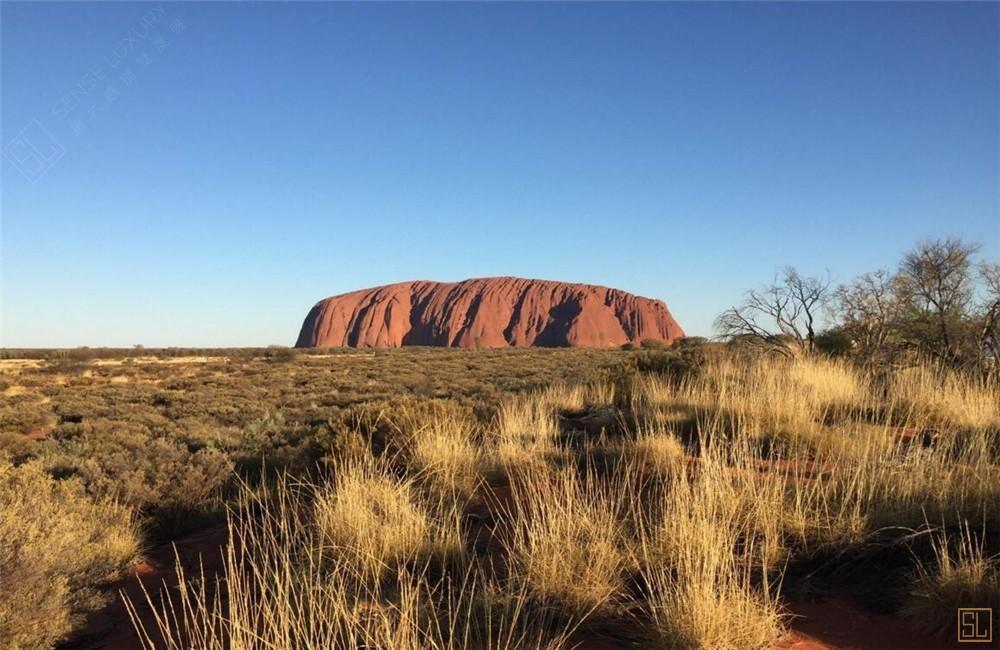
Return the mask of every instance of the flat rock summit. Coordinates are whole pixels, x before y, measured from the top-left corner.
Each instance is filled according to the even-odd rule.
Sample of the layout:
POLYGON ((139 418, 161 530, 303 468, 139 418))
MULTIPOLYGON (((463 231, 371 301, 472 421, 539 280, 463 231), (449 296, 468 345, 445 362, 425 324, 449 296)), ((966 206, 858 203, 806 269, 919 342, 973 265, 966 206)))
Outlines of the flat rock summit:
POLYGON ((327 298, 317 303, 306 316, 295 347, 398 347, 407 345, 476 348, 531 347, 612 347, 653 339, 669 343, 685 335, 662 301, 641 297, 616 289, 591 285, 509 277, 471 279, 453 283, 426 281, 404 282, 351 292, 327 298))

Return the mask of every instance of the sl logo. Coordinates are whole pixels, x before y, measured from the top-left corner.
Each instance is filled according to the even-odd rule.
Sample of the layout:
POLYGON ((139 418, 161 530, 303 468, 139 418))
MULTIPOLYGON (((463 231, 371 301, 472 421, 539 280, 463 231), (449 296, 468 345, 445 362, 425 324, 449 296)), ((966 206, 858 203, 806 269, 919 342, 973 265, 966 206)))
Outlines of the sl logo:
POLYGON ((993 639, 992 620, 992 608, 959 608, 957 613, 958 625, 958 643, 991 643, 993 639))

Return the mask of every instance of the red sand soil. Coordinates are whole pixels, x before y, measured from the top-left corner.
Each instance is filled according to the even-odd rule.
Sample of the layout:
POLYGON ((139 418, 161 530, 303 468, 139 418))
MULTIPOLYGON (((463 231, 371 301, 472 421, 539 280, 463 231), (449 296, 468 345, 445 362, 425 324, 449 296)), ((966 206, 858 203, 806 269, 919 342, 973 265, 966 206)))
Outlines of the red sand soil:
POLYGON ((406 282, 352 292, 328 298, 317 303, 305 318, 296 347, 395 347, 417 345, 474 348, 531 347, 614 347, 650 339, 669 343, 685 335, 662 301, 636 296, 620 290, 590 285, 505 277, 468 280, 456 283, 422 281, 406 282))
POLYGON ((45 427, 40 427, 19 436, 22 440, 38 441, 47 439, 53 428, 50 425, 45 427))
MULTIPOLYGON (((159 594, 165 583, 170 590, 176 592, 176 558, 180 561, 188 577, 198 577, 203 569, 207 584, 212 584, 222 570, 222 554, 228 537, 225 525, 218 525, 157 548, 143 561, 133 567, 131 574, 119 587, 134 604, 147 633, 158 640, 154 615, 146 600, 142 586, 158 601, 159 594)), ((91 615, 81 633, 63 647, 83 650, 133 650, 142 647, 121 595, 116 591, 105 608, 91 615)))
POLYGON ((790 621, 791 632, 779 647, 783 650, 886 650, 895 649, 918 650, 932 650, 959 647, 955 639, 937 638, 919 634, 903 622, 890 617, 863 612, 844 600, 833 598, 810 602, 792 602, 787 605, 794 618, 790 621))

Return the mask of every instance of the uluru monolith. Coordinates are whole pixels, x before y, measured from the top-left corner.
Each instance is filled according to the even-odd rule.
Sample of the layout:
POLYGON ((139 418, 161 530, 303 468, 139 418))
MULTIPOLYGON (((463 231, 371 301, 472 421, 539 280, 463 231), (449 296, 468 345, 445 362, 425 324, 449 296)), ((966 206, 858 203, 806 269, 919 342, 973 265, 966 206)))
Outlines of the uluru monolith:
POLYGON ((510 277, 494 277, 453 282, 412 281, 359 290, 327 298, 317 303, 306 316, 295 347, 370 347, 385 348, 411 345, 475 348, 531 347, 614 347, 650 339, 669 343, 685 335, 663 301, 636 296, 621 290, 592 285, 510 277))

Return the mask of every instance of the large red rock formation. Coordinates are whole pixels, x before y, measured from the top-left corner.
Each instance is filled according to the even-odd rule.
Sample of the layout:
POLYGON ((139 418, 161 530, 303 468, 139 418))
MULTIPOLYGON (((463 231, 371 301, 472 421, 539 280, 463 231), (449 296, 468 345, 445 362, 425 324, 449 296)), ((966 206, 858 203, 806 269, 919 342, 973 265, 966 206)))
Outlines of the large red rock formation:
POLYGON ((357 291, 331 297, 317 303, 305 318, 296 347, 395 347, 410 345, 465 347, 609 347, 651 339, 670 342, 685 335, 662 301, 639 297, 620 290, 590 285, 505 277, 466 280, 455 283, 423 281, 406 282, 357 291))

